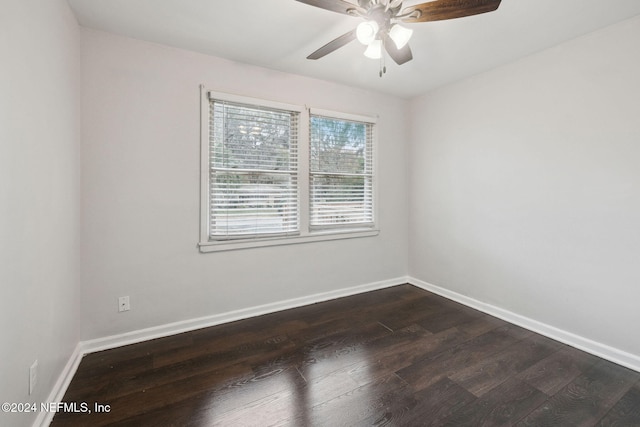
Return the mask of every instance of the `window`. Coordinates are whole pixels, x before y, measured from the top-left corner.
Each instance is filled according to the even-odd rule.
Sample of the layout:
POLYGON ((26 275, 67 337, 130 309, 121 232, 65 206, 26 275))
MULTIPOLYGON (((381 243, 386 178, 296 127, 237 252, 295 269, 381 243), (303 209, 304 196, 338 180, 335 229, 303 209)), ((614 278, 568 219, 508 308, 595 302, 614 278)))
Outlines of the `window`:
POLYGON ((310 206, 311 214, 310 225, 312 229, 323 229, 357 225, 366 226, 373 226, 373 158, 372 123, 352 121, 317 115, 312 109, 310 123, 310 206))
POLYGON ((259 107, 213 99, 210 108, 210 200, 210 217, 209 232, 211 240, 221 240, 265 236, 297 234, 299 229, 297 186, 297 158, 298 112, 265 107, 259 107))
POLYGON ((202 252, 376 235, 374 208, 374 121, 368 117, 349 115, 206 91, 202 88, 201 234, 199 247, 202 252))

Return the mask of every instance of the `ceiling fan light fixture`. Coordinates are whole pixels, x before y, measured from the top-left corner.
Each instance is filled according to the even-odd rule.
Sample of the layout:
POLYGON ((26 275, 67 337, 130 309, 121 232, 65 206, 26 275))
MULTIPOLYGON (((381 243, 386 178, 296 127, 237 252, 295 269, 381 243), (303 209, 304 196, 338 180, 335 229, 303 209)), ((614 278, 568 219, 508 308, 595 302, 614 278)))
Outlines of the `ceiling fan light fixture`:
POLYGON ((356 31, 356 36, 359 42, 364 45, 368 45, 374 41, 379 29, 377 22, 373 21, 366 21, 359 24, 356 31))
POLYGON ((382 56, 382 41, 380 40, 373 40, 368 46, 364 53, 364 54, 367 58, 376 59, 380 59, 382 56))
POLYGON ((391 28, 389 32, 389 37, 391 38, 398 49, 402 49, 409 41, 413 33, 413 30, 403 27, 395 23, 391 28))
POLYGON ((447 20, 467 17, 492 12, 498 9, 502 0, 413 0, 409 1, 399 0, 295 0, 302 3, 329 11, 340 13, 354 17, 362 18, 360 25, 326 44, 306 57, 311 60, 317 60, 357 39, 361 43, 367 46, 365 57, 381 59, 381 76, 385 71, 383 49, 397 65, 402 65, 414 58, 408 43, 414 31, 403 27, 396 23, 408 24, 447 20), (420 1, 424 3, 414 4, 420 1))

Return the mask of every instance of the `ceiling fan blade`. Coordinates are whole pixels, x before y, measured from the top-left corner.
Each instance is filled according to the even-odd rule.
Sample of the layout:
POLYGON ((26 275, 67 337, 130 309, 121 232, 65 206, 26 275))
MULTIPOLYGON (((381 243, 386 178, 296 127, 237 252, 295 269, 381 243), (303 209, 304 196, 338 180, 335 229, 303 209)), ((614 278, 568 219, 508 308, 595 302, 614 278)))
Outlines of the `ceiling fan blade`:
POLYGON ((401 65, 413 59, 412 53, 410 48, 408 44, 403 47, 402 49, 398 49, 392 39, 386 34, 385 35, 384 46, 386 51, 393 60, 399 65, 401 65))
POLYGON ((297 1, 306 4, 314 6, 327 10, 349 15, 354 16, 354 12, 357 12, 361 14, 365 14, 367 10, 358 5, 342 0, 295 0, 297 1))
POLYGON ((355 29, 347 33, 346 33, 323 46, 308 56, 307 59, 316 60, 323 57, 332 52, 343 46, 356 39, 356 31, 355 29))
POLYGON ((402 22, 413 23, 453 19, 495 11, 499 6, 502 0, 436 0, 433 1, 406 7, 401 14, 410 16, 402 17, 402 22))

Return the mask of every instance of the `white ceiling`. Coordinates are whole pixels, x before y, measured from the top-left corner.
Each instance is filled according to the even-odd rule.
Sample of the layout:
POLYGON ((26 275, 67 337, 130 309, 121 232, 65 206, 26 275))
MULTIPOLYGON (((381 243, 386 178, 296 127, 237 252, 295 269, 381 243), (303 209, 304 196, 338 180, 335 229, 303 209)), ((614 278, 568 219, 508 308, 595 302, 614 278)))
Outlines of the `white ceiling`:
MULTIPOLYGON (((360 21, 356 18, 327 11, 292 0, 68 0, 79 21, 83 26, 273 69, 337 82, 404 97, 421 94, 439 86, 482 72, 595 30, 640 14, 640 0, 503 0, 499 9, 495 12, 453 20, 409 25, 415 31, 410 44, 415 59, 399 67, 388 58, 386 75, 378 78, 379 62, 362 56, 364 47, 356 41, 317 61, 306 60, 306 56, 331 40, 354 28, 360 21)), ((421 0, 406 0, 405 5, 421 3, 421 0)))

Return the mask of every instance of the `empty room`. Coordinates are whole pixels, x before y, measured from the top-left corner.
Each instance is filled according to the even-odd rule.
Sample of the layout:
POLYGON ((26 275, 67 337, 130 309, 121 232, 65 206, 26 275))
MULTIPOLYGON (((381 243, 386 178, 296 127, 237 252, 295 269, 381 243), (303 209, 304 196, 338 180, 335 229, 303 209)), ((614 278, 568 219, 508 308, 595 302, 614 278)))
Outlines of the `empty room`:
POLYGON ((0 11, 0 331, 0 426, 512 426, 640 426, 640 2, 636 0, 188 0, 2 0, 0 11))

